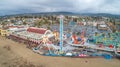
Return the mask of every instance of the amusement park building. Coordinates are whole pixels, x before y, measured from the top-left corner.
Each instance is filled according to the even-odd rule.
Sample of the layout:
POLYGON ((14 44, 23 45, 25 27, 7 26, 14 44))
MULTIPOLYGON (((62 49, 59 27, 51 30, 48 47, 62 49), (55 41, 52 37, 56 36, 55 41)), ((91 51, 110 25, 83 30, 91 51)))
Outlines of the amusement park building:
POLYGON ((7 30, 0 29, 0 35, 2 36, 6 36, 8 34, 7 30))
POLYGON ((25 42, 25 40, 29 42, 33 42, 38 44, 38 42, 39 44, 41 40, 44 36, 48 36, 46 37, 50 38, 54 36, 52 32, 49 30, 42 28, 29 27, 29 28, 26 29, 26 30, 14 32, 15 33, 10 34, 10 38, 16 39, 20 39, 17 41, 21 41, 20 40, 25 42))

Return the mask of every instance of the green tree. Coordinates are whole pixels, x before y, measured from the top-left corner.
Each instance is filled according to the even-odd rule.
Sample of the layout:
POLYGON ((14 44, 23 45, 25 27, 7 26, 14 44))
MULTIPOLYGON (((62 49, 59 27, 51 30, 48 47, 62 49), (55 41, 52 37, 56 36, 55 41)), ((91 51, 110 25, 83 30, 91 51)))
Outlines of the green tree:
POLYGON ((4 25, 2 27, 4 28, 6 24, 6 22, 2 22, 1 25, 4 25))
POLYGON ((23 21, 23 25, 26 25, 28 23, 24 22, 23 21))
POLYGON ((37 27, 41 27, 44 23, 44 21, 42 20, 37 23, 37 27))

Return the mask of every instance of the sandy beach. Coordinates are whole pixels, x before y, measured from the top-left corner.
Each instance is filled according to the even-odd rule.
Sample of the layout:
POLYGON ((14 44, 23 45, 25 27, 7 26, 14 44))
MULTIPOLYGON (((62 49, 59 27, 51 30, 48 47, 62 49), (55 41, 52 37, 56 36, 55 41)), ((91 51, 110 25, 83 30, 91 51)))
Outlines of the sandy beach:
POLYGON ((6 38, 0 36, 0 67, 120 67, 120 60, 116 59, 106 60, 103 58, 71 58, 67 57, 69 58, 65 57, 54 57, 42 56, 33 52, 33 51, 27 48, 26 47, 24 44, 15 42, 11 40, 7 39, 4 39, 6 38))

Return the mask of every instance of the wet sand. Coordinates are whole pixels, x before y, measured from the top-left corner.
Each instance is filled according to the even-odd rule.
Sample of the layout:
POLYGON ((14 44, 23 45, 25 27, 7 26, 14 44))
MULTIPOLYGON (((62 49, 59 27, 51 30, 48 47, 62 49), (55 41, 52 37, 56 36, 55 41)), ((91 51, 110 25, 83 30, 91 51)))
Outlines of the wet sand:
POLYGON ((54 57, 42 56, 33 52, 33 51, 27 48, 26 47, 24 44, 15 42, 11 40, 7 39, 4 39, 6 38, 0 36, 0 67, 120 67, 120 60, 116 59, 106 60, 103 58, 76 58, 60 57, 54 57))

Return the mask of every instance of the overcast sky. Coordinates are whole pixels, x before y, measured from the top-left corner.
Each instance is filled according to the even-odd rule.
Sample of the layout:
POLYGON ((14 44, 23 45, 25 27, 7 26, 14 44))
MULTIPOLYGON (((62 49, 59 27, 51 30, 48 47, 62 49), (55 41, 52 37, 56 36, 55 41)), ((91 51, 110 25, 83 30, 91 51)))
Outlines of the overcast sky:
POLYGON ((107 13, 116 14, 120 14, 120 0, 0 0, 0 15, 12 14, 27 13, 33 13, 46 12, 50 12, 65 11, 70 12, 85 13, 107 13))

